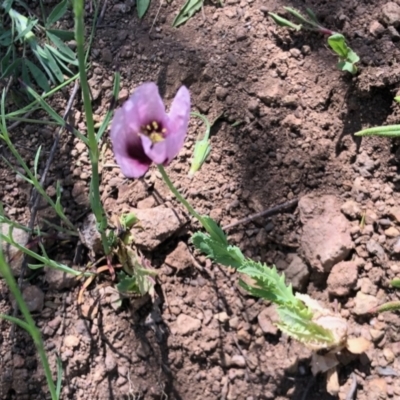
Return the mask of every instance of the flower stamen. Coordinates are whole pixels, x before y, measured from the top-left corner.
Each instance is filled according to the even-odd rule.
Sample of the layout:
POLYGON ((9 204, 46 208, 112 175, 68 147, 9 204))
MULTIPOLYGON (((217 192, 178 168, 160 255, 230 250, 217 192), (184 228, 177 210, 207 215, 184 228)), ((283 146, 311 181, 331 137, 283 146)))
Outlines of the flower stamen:
POLYGON ((142 133, 146 136, 151 140, 153 144, 163 141, 165 138, 165 134, 167 133, 167 129, 163 128, 161 124, 155 121, 152 121, 152 122, 142 127, 142 133))

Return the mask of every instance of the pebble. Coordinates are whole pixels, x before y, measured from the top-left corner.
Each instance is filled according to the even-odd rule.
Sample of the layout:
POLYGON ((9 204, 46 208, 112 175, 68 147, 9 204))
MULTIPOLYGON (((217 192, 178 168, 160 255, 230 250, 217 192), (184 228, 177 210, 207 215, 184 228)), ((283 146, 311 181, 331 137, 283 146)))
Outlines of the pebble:
POLYGON ((275 306, 269 306, 262 310, 257 317, 258 323, 262 331, 266 334, 277 335, 278 333, 278 329, 275 324, 275 323, 279 321, 279 319, 275 306))
POLYGON ((370 23, 369 29, 370 35, 371 33, 374 37, 378 37, 380 36, 384 33, 385 29, 383 25, 377 21, 375 20, 370 23))
POLYGON ((71 335, 67 335, 64 339, 64 346, 68 347, 69 348, 75 348, 79 346, 80 340, 77 336, 71 335))
POLYGON ((328 291, 330 295, 337 296, 347 296, 356 286, 357 281, 358 277, 358 268, 356 263, 351 261, 344 261, 335 265, 332 269, 330 273, 327 281, 328 291))
POLYGON ((218 86, 215 91, 217 99, 220 100, 224 100, 227 96, 229 94, 229 90, 226 88, 219 86, 218 86))
POLYGON ((191 334, 195 332, 201 328, 201 321, 197 319, 184 314, 180 314, 177 318, 174 328, 175 332, 183 336, 191 334))
POLYGON ((384 231, 384 232, 386 236, 391 238, 398 237, 400 234, 399 230, 397 228, 393 227, 389 227, 389 228, 384 231))
POLYGON ((361 208, 358 203, 353 200, 348 200, 342 205, 341 210, 344 215, 349 218, 349 219, 354 220, 360 217, 361 213, 361 208))
POLYGON ((370 310, 378 306, 378 300, 376 297, 362 293, 363 292, 358 292, 354 300, 354 307, 352 310, 353 313, 360 316, 369 314, 370 310))
POLYGON ((392 25, 395 27, 399 27, 400 25, 400 6, 394 2, 388 2, 382 7, 381 14, 381 21, 387 25, 392 25))
POLYGON ((30 312, 38 312, 42 311, 44 304, 44 294, 41 289, 40 289, 36 286, 30 285, 23 289, 23 293, 22 294, 25 301, 30 312))
POLYGON ((245 358, 241 355, 233 355, 230 360, 230 365, 233 366, 240 367, 242 368, 246 366, 246 362, 245 358))

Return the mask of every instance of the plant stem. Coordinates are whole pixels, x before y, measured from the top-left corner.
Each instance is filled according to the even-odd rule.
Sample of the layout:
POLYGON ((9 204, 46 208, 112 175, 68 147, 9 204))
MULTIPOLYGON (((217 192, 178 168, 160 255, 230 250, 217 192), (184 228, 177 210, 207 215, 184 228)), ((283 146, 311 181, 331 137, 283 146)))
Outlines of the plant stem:
POLYGON ((204 226, 203 218, 201 216, 180 193, 175 187, 169 178, 164 168, 160 163, 159 165, 157 165, 158 169, 160 172, 164 181, 168 187, 175 196, 187 210, 191 215, 195 218, 204 226))
POLYGON ((0 271, 12 293, 23 316, 27 325, 23 324, 28 332, 31 336, 37 349, 45 374, 52 400, 57 400, 57 395, 49 363, 46 354, 41 336, 40 330, 36 326, 34 321, 31 315, 14 278, 9 267, 6 263, 4 257, 3 253, 0 249, 0 271))
POLYGON ((92 176, 90 188, 90 201, 92 210, 96 218, 97 223, 97 227, 101 235, 104 251, 107 256, 110 252, 110 248, 105 230, 107 226, 107 222, 104 210, 101 202, 99 186, 100 186, 100 180, 98 168, 99 156, 99 151, 95 133, 92 107, 91 103, 89 87, 87 78, 84 45, 85 32, 84 31, 84 20, 83 16, 84 4, 84 0, 74 0, 75 26, 75 38, 77 45, 77 51, 79 67, 79 72, 85 112, 88 138, 88 145, 91 162, 92 176))

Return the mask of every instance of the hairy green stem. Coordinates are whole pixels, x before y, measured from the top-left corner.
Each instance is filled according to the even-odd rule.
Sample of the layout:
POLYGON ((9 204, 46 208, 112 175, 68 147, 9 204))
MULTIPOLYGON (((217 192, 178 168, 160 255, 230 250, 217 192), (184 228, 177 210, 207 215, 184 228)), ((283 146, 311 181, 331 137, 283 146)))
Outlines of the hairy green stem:
POLYGON ((41 336, 40 330, 36 326, 34 321, 24 300, 16 282, 11 272, 11 271, 4 258, 3 252, 0 249, 0 271, 2 276, 5 280, 13 295, 25 321, 15 319, 10 316, 1 316, 5 319, 16 322, 19 325, 25 328, 31 336, 38 352, 42 364, 52 400, 58 400, 58 398, 49 363, 46 354, 41 336))
POLYGON ((191 215, 195 218, 204 226, 203 218, 201 216, 180 193, 175 187, 166 172, 164 168, 160 163, 159 165, 157 165, 158 169, 160 172, 164 181, 168 187, 175 196, 187 210, 191 215))
POLYGON ((84 9, 84 0, 76 0, 73 2, 75 18, 75 38, 77 45, 77 53, 78 59, 80 80, 85 112, 87 129, 89 154, 90 154, 92 174, 90 189, 90 201, 92 210, 96 218, 97 223, 97 227, 101 235, 104 251, 107 256, 110 252, 110 248, 105 230, 107 226, 107 222, 104 210, 101 202, 99 186, 100 186, 100 180, 98 168, 99 156, 99 151, 95 133, 92 105, 91 104, 90 94, 86 71, 86 57, 84 47, 84 38, 85 38, 83 13, 84 9))

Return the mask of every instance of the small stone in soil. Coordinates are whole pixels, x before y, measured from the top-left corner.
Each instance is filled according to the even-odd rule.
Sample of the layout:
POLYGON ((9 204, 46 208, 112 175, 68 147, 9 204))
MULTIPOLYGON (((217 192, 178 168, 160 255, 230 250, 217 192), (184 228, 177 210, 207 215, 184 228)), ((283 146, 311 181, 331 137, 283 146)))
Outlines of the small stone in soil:
POLYGON ((378 306, 378 300, 375 296, 367 295, 361 292, 358 292, 354 300, 355 305, 352 311, 355 314, 360 316, 369 314, 370 310, 378 306))
POLYGON ((25 301, 30 312, 38 312, 42 311, 44 303, 44 294, 40 288, 36 287, 37 286, 30 285, 23 289, 23 293, 22 294, 25 301))
POLYGON ((341 262, 335 265, 329 275, 327 282, 328 290, 330 295, 337 296, 347 296, 351 290, 355 288, 357 282, 358 274, 358 269, 357 264, 351 261, 346 262, 341 262))
POLYGON ((172 329, 173 330, 178 334, 185 336, 193 333, 200 329, 201 325, 201 321, 197 319, 184 314, 180 314, 177 318, 175 325, 172 329))

